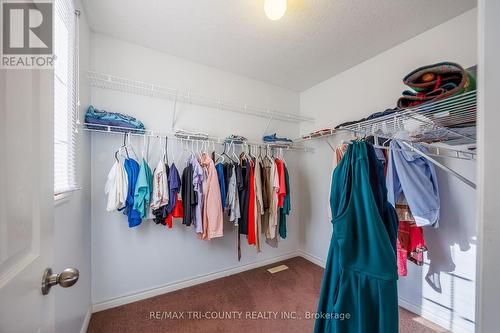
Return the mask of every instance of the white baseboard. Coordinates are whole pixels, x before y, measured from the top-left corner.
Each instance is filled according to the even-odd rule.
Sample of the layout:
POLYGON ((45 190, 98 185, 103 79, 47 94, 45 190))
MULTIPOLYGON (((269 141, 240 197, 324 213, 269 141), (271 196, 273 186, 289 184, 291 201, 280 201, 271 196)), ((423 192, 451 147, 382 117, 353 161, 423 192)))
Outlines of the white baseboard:
POLYGON ((297 253, 298 251, 299 256, 323 268, 325 267, 326 263, 326 261, 318 257, 307 252, 302 250, 298 250, 297 253))
POLYGON ((399 306, 422 317, 423 318, 436 324, 442 327, 455 333, 474 333, 474 328, 463 326, 456 322, 451 325, 452 326, 450 329, 450 319, 446 316, 442 315, 438 312, 434 311, 430 311, 421 305, 410 302, 400 297, 398 301, 399 306))
POLYGON ((91 317, 92 311, 92 307, 89 307, 89 308, 84 318, 80 332, 81 333, 85 333, 87 332, 91 317))
POLYGON ((248 264, 238 266, 233 268, 217 271, 191 278, 177 281, 149 289, 122 296, 93 304, 92 309, 93 313, 130 303, 149 298, 185 288, 203 283, 249 270, 264 266, 277 262, 299 256, 301 256, 298 251, 293 251, 286 254, 260 261, 248 264))

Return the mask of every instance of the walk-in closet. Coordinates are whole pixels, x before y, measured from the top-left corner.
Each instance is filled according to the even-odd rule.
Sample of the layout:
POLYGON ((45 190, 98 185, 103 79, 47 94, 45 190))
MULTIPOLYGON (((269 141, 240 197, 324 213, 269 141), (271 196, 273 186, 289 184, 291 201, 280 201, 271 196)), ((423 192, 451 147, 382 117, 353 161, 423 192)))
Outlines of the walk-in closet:
POLYGON ((497 105, 500 47, 500 1, 494 0, 330 0, 147 1, 113 0, 0 0, 2 26, 0 93, 0 332, 112 333, 165 332, 260 332, 371 333, 496 332, 500 294, 498 262, 500 235, 497 215, 500 161, 496 141, 500 116, 497 105))

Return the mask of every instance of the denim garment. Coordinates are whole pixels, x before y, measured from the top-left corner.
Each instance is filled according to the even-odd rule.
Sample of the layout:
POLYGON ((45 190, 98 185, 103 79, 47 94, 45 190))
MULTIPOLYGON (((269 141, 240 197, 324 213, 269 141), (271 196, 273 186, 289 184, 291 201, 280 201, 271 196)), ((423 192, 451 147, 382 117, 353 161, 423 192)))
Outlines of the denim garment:
POLYGON ((222 163, 218 163, 215 167, 217 172, 218 180, 221 194, 221 198, 222 210, 224 210, 226 206, 226 191, 225 182, 224 167, 222 163))
MULTIPOLYGON (((90 105, 87 110, 85 117, 85 123, 92 124, 108 126, 113 126, 141 130, 145 130, 144 124, 133 117, 119 113, 115 113, 97 109, 90 105)), ((95 128, 99 129, 99 126, 95 126, 95 128)), ((89 126, 89 128, 93 128, 93 126, 89 126)))
MULTIPOLYGON (((438 227, 440 204, 438 186, 435 169, 432 163, 414 152, 408 151, 406 146, 394 139, 390 144, 390 153, 386 181, 388 193, 388 201, 394 205, 399 201, 401 195, 404 194, 411 211, 415 219, 417 226, 431 226, 438 227)), ((420 145, 413 146, 423 152, 427 152, 426 148, 420 145)))
POLYGON ((268 135, 263 136, 263 141, 266 142, 284 142, 291 143, 294 142, 290 139, 286 137, 277 137, 277 135, 275 132, 274 134, 268 135))

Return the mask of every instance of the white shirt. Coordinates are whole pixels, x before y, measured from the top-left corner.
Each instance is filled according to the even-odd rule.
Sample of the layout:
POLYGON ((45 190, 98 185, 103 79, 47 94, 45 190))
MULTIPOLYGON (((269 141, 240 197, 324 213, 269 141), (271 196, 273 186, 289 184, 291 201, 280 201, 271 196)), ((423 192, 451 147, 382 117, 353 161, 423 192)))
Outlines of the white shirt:
POLYGON ((165 163, 161 158, 156 168, 153 175, 153 187, 151 205, 150 203, 151 209, 157 209, 168 204, 169 198, 169 189, 165 163))
POLYGON ((115 161, 107 176, 107 181, 105 187, 105 192, 108 196, 107 207, 106 206, 107 211, 113 211, 125 207, 127 197, 128 187, 128 181, 127 174, 124 167, 123 163, 120 161, 115 161))

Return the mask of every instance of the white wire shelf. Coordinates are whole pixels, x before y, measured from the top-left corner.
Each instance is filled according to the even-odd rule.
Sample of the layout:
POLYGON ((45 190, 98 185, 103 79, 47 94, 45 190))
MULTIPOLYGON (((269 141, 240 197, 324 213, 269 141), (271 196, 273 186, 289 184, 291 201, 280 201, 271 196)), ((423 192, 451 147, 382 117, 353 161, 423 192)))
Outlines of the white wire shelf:
POLYGON ((208 107, 218 111, 227 111, 269 119, 278 120, 295 123, 306 122, 314 122, 314 118, 301 116, 296 114, 281 112, 275 109, 248 105, 240 105, 220 99, 211 98, 196 94, 189 91, 181 91, 177 89, 161 86, 144 82, 93 71, 89 71, 88 74, 91 86, 104 89, 109 89, 126 93, 172 100, 180 103, 191 104, 208 107))
POLYGON ((251 146, 272 149, 281 149, 285 151, 308 152, 313 152, 314 149, 294 143, 287 144, 281 143, 250 142, 248 141, 242 142, 235 140, 229 140, 225 138, 216 137, 198 133, 164 133, 159 131, 136 129, 124 127, 103 125, 90 123, 84 123, 80 126, 84 131, 121 135, 139 136, 140 137, 168 138, 168 140, 173 140, 183 142, 192 142, 196 143, 207 142, 213 143, 218 145, 229 144, 233 144, 240 147, 251 146))
POLYGON ((474 160, 476 156, 475 148, 476 142, 476 91, 473 91, 435 102, 423 104, 415 107, 396 111, 392 113, 379 116, 344 125, 336 129, 332 128, 323 129, 297 138, 294 142, 299 143, 331 136, 341 132, 350 132, 358 136, 371 136, 387 140, 399 138, 401 133, 406 133, 403 140, 411 144, 419 143, 426 146, 429 150, 429 155, 474 160))
POLYGON ((420 105, 415 107, 394 112, 394 113, 348 125, 339 128, 345 130, 364 135, 371 135, 389 139, 397 138, 400 132, 408 134, 407 141, 423 143, 444 143, 450 146, 463 145, 476 145, 476 91, 472 91, 463 94, 435 102, 420 105))

